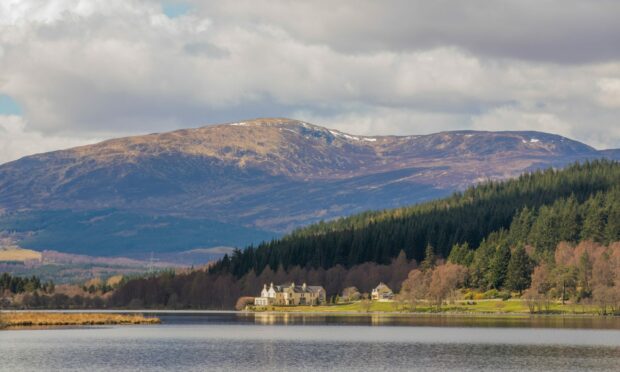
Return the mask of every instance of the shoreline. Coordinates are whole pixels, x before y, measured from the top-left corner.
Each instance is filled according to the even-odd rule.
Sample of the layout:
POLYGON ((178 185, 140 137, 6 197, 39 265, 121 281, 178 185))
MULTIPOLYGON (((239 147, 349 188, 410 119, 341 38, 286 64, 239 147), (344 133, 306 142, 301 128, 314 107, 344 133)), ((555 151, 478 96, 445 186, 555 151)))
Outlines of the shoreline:
POLYGON ((378 315, 410 317, 452 317, 481 318, 521 318, 534 317, 557 318, 620 318, 620 315, 600 315, 587 313, 583 314, 561 313, 503 313, 499 312, 495 313, 455 312, 362 312, 333 311, 276 311, 241 311, 238 313, 255 314, 278 315, 286 314, 287 315, 330 315, 339 316, 374 316, 378 315))
MULTIPOLYGON (((568 318, 620 318, 620 315, 587 313, 571 313, 567 312, 559 313, 501 312, 471 312, 449 311, 376 311, 364 312, 352 310, 294 310, 290 307, 290 310, 220 310, 186 309, 173 310, 167 309, 141 309, 137 310, 123 309, 85 309, 81 310, 75 309, 0 310, 0 317, 7 314, 40 314, 93 315, 124 315, 161 314, 226 314, 253 315, 257 314, 276 315, 347 316, 375 316, 379 315, 386 316, 411 317, 440 317, 495 318, 502 317, 511 318, 515 317, 568 318)), ((154 319, 151 317, 141 317, 145 319, 154 319)))

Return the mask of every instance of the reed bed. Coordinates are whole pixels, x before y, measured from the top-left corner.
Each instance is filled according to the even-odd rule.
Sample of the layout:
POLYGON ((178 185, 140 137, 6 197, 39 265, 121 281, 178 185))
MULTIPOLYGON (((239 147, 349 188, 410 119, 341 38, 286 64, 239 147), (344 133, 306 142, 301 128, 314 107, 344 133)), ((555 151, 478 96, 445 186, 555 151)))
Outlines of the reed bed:
POLYGON ((105 325, 158 324, 161 322, 159 318, 153 317, 146 317, 140 314, 84 313, 59 313, 37 312, 8 312, 0 314, 0 322, 5 327, 51 326, 72 326, 105 325))

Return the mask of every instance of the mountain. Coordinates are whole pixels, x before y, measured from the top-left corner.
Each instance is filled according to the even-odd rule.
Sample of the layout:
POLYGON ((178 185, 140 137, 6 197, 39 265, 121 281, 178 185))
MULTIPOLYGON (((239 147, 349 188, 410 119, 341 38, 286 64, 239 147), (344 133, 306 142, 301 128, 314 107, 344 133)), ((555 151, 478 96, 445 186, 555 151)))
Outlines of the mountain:
POLYGON ((239 246, 266 239, 305 224, 373 209, 391 208, 440 197, 486 179, 506 179, 532 169, 563 166, 574 161, 604 157, 620 159, 620 151, 599 151, 589 146, 560 136, 537 132, 492 132, 458 131, 416 136, 356 136, 294 120, 278 118, 257 120, 110 140, 101 143, 26 157, 0 166, 0 229, 27 247, 93 255, 108 255, 189 250, 220 246, 239 246), (164 230, 176 224, 190 227, 173 239, 161 240, 164 230), (82 235, 66 237, 67 226, 84 226, 82 235), (193 224, 203 226, 202 232, 191 228, 193 224), (113 218, 99 218, 113 213, 113 218))

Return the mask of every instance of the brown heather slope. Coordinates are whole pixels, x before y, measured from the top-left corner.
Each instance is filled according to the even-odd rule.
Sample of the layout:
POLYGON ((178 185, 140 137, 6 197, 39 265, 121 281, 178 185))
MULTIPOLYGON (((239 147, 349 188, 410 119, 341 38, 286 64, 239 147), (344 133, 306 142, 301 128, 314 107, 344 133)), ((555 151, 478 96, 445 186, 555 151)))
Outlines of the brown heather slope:
MULTIPOLYGON (((322 179, 343 178, 371 173, 423 165, 430 167, 437 165, 444 165, 449 162, 509 160, 524 159, 518 165, 504 164, 509 173, 512 167, 521 167, 549 157, 597 154, 596 150, 584 144, 558 136, 533 132, 445 132, 422 136, 356 136, 289 119, 259 119, 251 121, 191 129, 185 129, 167 133, 114 139, 97 144, 35 156, 41 161, 51 161, 57 166, 55 170, 68 177, 67 181, 77 176, 70 171, 79 165, 91 170, 124 164, 135 164, 147 158, 155 158, 173 155, 210 159, 224 165, 250 169, 255 168, 275 176, 284 176, 297 179, 322 179)), ((497 169, 487 169, 492 174, 497 174, 497 169)))
MULTIPOLYGON (((78 211, 111 208, 151 216, 171 216, 182 218, 201 218, 273 231, 285 231, 304 224, 366 210, 396 207, 434 198, 486 179, 505 179, 536 168, 559 167, 574 161, 603 157, 620 158, 619 151, 601 152, 581 143, 560 136, 537 132, 485 132, 463 131, 416 136, 356 136, 294 120, 275 118, 250 121, 110 140, 98 144, 26 157, 0 166, 0 208, 12 213, 18 210, 67 210, 78 211)), ((118 233, 128 235, 142 230, 129 228, 118 233)), ((56 246, 42 248, 61 250, 56 246)), ((194 245, 185 248, 206 248, 194 245)))

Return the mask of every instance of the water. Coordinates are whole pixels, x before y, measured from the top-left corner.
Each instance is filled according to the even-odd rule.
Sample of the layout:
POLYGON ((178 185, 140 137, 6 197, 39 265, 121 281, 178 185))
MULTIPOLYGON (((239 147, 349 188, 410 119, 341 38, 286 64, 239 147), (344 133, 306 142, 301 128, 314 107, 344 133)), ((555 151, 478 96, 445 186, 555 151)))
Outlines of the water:
POLYGON ((555 318, 551 317, 517 318, 467 318, 433 316, 411 317, 367 316, 330 316, 215 313, 159 313, 164 324, 153 326, 113 326, 107 327, 12 330, 0 332, 0 370, 13 371, 59 370, 92 371, 157 371, 161 370, 196 371, 268 371, 277 370, 306 371, 329 370, 343 371, 446 370, 590 370, 618 370, 620 366, 620 318, 555 318))

